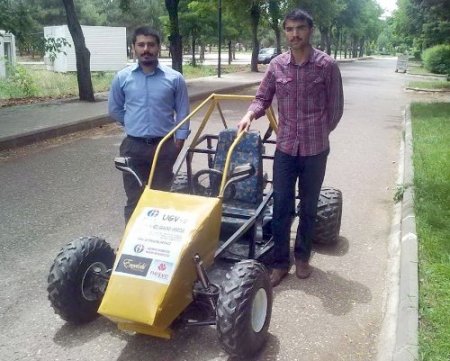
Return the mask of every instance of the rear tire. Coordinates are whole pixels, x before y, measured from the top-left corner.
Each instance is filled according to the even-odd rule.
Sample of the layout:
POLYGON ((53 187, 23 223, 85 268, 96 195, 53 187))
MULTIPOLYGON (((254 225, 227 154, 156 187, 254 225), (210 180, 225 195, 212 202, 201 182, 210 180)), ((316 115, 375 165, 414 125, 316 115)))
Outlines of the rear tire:
POLYGON ((71 323, 79 324, 86 323, 95 319, 98 315, 97 311, 104 294, 108 280, 109 274, 114 262, 115 256, 114 251, 106 241, 100 238, 94 237, 83 237, 72 242, 62 248, 50 269, 48 280, 48 297, 55 312, 63 319, 71 323))
POLYGON ((342 206, 343 202, 342 197, 342 192, 337 189, 329 187, 322 187, 319 198, 315 226, 315 233, 313 239, 313 243, 330 245, 338 243, 342 214, 342 206))
POLYGON ((179 193, 189 193, 188 180, 188 178, 187 173, 183 172, 179 172, 179 173, 175 175, 173 180, 172 183, 170 191, 172 192, 179 193))
POLYGON ((256 354, 264 345, 267 339, 272 309, 272 288, 267 270, 260 262, 253 260, 245 260, 234 265, 232 269, 227 275, 227 279, 222 285, 217 303, 216 319, 219 341, 226 352, 235 357, 250 357, 256 354))

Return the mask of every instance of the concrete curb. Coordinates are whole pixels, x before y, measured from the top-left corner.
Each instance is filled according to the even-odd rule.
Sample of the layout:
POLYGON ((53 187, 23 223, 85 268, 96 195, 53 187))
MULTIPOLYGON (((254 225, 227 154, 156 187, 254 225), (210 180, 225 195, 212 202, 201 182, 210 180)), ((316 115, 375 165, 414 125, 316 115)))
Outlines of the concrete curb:
MULTIPOLYGON (((56 137, 90 129, 114 122, 114 120, 110 118, 106 112, 106 106, 105 108, 105 114, 76 121, 71 123, 44 128, 28 132, 23 134, 4 137, 0 138, 0 151, 28 145, 56 137)), ((248 87, 261 83, 258 81, 235 85, 225 86, 215 91, 211 90, 199 92, 189 97, 191 102, 197 101, 205 99, 213 92, 218 94, 222 93, 226 93, 239 90, 248 87)))
POLYGON ((7 137, 0 139, 0 151, 24 146, 34 143, 69 134, 84 130, 90 129, 104 125, 113 121, 107 114, 100 116, 92 117, 67 124, 54 126, 36 130, 21 134, 7 137))
POLYGON ((417 237, 415 224, 413 178, 412 150, 412 135, 410 111, 409 106, 404 113, 404 135, 402 139, 399 160, 399 172, 397 183, 403 190, 403 200, 394 205, 392 225, 388 246, 388 257, 386 277, 385 312, 378 343, 377 361, 418 361, 418 256, 417 237))
POLYGON ((405 90, 408 90, 421 92, 438 93, 445 93, 450 92, 450 89, 432 89, 420 88, 410 87, 406 87, 405 90))
POLYGON ((405 146, 404 159, 404 176, 403 183, 404 191, 401 210, 401 233, 400 244, 401 250, 400 265, 399 298, 396 334, 396 343, 393 355, 393 361, 413 361, 418 360, 418 301, 419 297, 418 288, 418 241, 416 229, 414 206, 414 196, 413 179, 414 175, 412 155, 413 155, 413 145, 410 107, 408 106, 405 113, 405 137, 404 142, 405 146))

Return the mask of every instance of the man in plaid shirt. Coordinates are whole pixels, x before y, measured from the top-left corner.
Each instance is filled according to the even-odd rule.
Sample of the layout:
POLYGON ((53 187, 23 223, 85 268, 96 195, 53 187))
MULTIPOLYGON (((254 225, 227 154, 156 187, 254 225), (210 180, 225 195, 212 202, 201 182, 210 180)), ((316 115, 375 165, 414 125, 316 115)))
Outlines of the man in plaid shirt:
POLYGON ((274 248, 271 278, 272 287, 278 285, 289 272, 290 264, 289 252, 290 242, 290 228, 295 206, 295 184, 299 179, 300 209, 300 222, 297 233, 294 251, 297 277, 306 278, 310 276, 312 270, 309 263, 318 201, 326 167, 327 157, 329 153, 329 134, 337 125, 343 114, 343 92, 341 75, 335 60, 325 53, 311 46, 310 39, 314 30, 312 17, 303 10, 297 9, 286 15, 282 25, 291 50, 278 56, 272 60, 260 85, 255 99, 238 125, 239 130, 248 128, 253 120, 263 116, 276 94, 279 120, 273 174, 274 203, 272 224, 274 241, 274 248))

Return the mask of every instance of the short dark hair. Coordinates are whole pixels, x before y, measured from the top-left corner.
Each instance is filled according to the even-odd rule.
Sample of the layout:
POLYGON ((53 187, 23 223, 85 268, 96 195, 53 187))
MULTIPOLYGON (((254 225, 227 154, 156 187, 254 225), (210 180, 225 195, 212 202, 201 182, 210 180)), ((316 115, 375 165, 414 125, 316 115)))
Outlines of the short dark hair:
POLYGON ((132 41, 133 46, 136 42, 136 39, 138 35, 151 36, 155 38, 156 40, 158 45, 160 45, 160 36, 158 32, 147 26, 143 26, 136 28, 133 34, 132 41))
POLYGON ((307 22, 309 27, 312 28, 314 25, 312 16, 307 12, 303 10, 298 8, 293 10, 286 15, 283 21, 282 26, 283 24, 283 29, 285 28, 285 24, 287 20, 300 21, 305 21, 307 22))

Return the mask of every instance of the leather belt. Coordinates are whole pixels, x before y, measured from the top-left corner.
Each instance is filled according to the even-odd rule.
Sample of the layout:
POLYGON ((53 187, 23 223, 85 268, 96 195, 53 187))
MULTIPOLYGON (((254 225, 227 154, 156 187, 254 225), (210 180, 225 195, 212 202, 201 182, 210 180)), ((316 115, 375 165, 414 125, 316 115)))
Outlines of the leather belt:
POLYGON ((147 144, 157 144, 164 138, 162 137, 137 137, 129 135, 127 135, 127 137, 133 140, 134 140, 146 143, 147 144))

